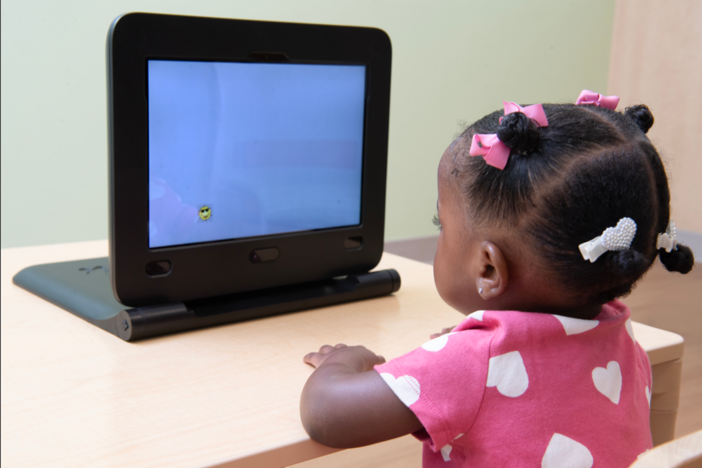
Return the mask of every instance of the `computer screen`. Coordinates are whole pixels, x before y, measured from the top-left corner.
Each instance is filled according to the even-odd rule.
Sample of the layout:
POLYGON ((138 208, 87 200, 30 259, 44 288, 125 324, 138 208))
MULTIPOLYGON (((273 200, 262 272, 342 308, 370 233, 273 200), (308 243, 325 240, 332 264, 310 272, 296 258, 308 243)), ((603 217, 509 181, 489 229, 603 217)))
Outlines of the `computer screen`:
POLYGON ((366 66, 348 65, 156 60, 147 60, 148 107, 149 229, 149 248, 155 248, 358 225, 361 221, 362 170, 366 89, 366 66))

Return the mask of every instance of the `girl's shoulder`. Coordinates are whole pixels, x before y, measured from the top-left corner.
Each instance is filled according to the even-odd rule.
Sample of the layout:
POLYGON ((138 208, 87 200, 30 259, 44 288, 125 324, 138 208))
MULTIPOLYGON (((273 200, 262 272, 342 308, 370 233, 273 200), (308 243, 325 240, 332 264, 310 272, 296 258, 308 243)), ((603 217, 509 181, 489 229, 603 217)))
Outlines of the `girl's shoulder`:
POLYGON ((590 320, 575 318, 564 315, 535 312, 527 312, 511 310, 479 310, 470 314, 458 325, 454 328, 453 332, 477 329, 517 328, 521 330, 521 327, 541 328, 544 332, 562 330, 569 334, 576 330, 584 329, 588 330, 598 327, 615 327, 629 320, 631 314, 629 308, 618 299, 603 305, 599 314, 594 318, 590 320))
POLYGON ((533 349, 542 350, 585 345, 596 346, 604 342, 621 342, 626 337, 634 338, 628 307, 620 301, 616 300, 604 305, 601 312, 592 320, 579 319, 560 315, 531 312, 491 310, 477 311, 467 316, 452 332, 457 335, 455 340, 470 345, 478 335, 484 337, 489 336, 491 355, 511 349, 533 349))

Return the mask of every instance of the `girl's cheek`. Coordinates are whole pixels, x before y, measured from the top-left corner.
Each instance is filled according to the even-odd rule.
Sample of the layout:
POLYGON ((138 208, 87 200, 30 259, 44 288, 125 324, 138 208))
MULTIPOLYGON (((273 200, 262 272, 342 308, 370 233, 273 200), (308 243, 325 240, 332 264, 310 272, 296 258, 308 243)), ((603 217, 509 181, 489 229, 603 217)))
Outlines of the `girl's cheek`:
POLYGON ((443 301, 455 308, 456 303, 455 292, 455 285, 452 284, 455 279, 451 277, 450 273, 446 268, 445 264, 437 254, 434 265, 434 275, 435 285, 438 292, 443 301))

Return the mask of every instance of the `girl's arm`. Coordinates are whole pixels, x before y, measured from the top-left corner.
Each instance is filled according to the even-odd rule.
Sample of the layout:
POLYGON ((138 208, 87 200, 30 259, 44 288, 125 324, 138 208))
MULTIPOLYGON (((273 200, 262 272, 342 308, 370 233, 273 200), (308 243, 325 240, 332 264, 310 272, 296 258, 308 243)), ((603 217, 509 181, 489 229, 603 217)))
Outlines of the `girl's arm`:
POLYGON ((335 347, 324 345, 319 352, 306 355, 303 360, 316 368, 303 389, 301 400, 301 417, 304 428, 312 439, 325 445, 337 448, 349 448, 369 445, 418 431, 424 428, 413 412, 403 404, 373 368, 372 366, 386 362, 384 358, 361 346, 351 347, 338 343, 335 347))

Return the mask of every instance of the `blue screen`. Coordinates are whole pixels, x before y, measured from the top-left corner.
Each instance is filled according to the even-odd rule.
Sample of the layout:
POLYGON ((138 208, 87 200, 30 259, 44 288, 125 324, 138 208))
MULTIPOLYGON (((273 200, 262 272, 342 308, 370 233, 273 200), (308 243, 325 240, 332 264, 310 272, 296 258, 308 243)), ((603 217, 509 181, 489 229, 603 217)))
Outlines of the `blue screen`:
POLYGON ((149 171, 149 246, 153 248, 356 225, 360 224, 365 86, 365 66, 346 65, 275 64, 148 60, 149 171))

